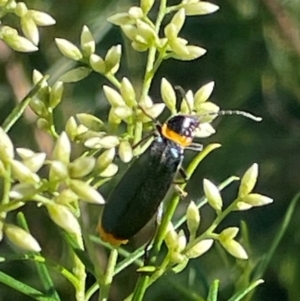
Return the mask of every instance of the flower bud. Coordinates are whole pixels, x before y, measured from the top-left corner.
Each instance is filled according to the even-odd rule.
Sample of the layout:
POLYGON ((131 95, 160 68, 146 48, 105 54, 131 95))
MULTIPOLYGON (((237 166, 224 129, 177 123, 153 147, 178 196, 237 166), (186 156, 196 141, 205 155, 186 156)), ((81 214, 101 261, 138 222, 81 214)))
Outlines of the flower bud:
POLYGON ((189 53, 188 49, 186 45, 186 41, 183 40, 178 38, 173 38, 175 39, 169 40, 169 42, 170 46, 173 51, 180 57, 178 58, 184 57, 189 55, 189 53))
POLYGON ((65 128, 65 132, 66 132, 68 136, 71 141, 75 141, 74 140, 77 135, 77 124, 75 118, 72 116, 71 116, 66 123, 65 128))
POLYGON ((105 63, 103 59, 99 56, 95 54, 92 54, 89 59, 89 62, 94 71, 95 71, 101 74, 105 73, 105 63))
POLYGON ((95 165, 95 158, 91 157, 80 157, 76 159, 73 162, 68 165, 69 174, 71 178, 81 178, 91 173, 95 165))
POLYGON ((33 196, 35 193, 36 195, 37 190, 35 186, 35 185, 23 183, 19 184, 14 185, 9 193, 9 196, 10 198, 19 200, 27 198, 33 196))
POLYGON ((190 240, 194 238, 199 227, 200 223, 200 215, 199 210, 196 205, 193 201, 191 201, 187 209, 186 218, 187 216, 187 224, 190 235, 190 240))
POLYGON ((129 8, 128 12, 128 16, 133 19, 141 19, 143 16, 143 12, 141 8, 136 6, 133 6, 129 8))
POLYGON ((235 210, 239 211, 243 211, 251 209, 253 206, 247 203, 243 202, 241 202, 239 201, 236 205, 236 206, 235 210))
POLYGON ((133 87, 130 81, 125 77, 122 78, 120 90, 122 97, 127 105, 130 107, 134 107, 137 105, 135 92, 133 87))
POLYGON ((108 101, 111 105, 113 107, 124 106, 126 105, 125 102, 120 94, 116 91, 110 87, 105 85, 104 84, 103 89, 104 93, 108 101))
POLYGON ((128 13, 118 13, 109 17, 108 20, 109 22, 119 26, 127 24, 134 24, 135 22, 135 20, 131 18, 130 18, 128 13))
POLYGON ((122 140, 120 143, 119 148, 119 155, 121 160, 125 163, 127 163, 131 161, 133 157, 133 151, 130 143, 126 140, 122 140))
POLYGON ((102 138, 100 138, 99 143, 102 148, 106 148, 107 149, 116 147, 119 143, 119 138, 116 136, 106 136, 102 138))
POLYGON ((138 30, 136 26, 132 25, 124 25, 122 26, 121 27, 121 28, 125 36, 132 41, 135 41, 136 37, 138 34, 138 30))
POLYGON ((136 23, 139 35, 148 43, 146 44, 152 44, 159 39, 155 31, 151 26, 144 22, 140 20, 137 20, 136 23))
POLYGON ((39 35, 38 28, 36 24, 27 12, 21 19, 21 28, 26 38, 31 41, 34 45, 38 45, 39 41, 39 35))
POLYGON ((23 2, 19 2, 16 4, 15 11, 16 15, 20 17, 23 17, 26 13, 27 15, 28 10, 27 5, 23 2))
POLYGON ((195 133, 195 137, 201 138, 205 138, 210 136, 214 134, 216 132, 214 128, 213 128, 211 124, 207 123, 203 123, 202 125, 201 123, 201 127, 200 129, 196 129, 195 133))
POLYGON ((267 205, 273 202, 273 199, 270 198, 260 194, 254 193, 252 193, 247 195, 240 199, 244 203, 246 203, 254 207, 267 205))
POLYGON ((44 75, 39 71, 35 69, 34 68, 32 75, 32 80, 34 85, 37 85, 44 77, 44 75))
POLYGON ((72 233, 77 235, 81 235, 81 229, 78 221, 71 211, 65 206, 64 205, 56 204, 50 204, 46 206, 50 217, 52 221, 67 232, 72 233))
POLYGON ((145 15, 148 14, 148 13, 151 9, 153 6, 155 0, 141 0, 140 2, 140 6, 142 10, 145 15))
POLYGON ((49 105, 52 107, 50 108, 55 108, 61 101, 64 89, 64 86, 62 81, 58 81, 52 86, 50 94, 49 105))
POLYGON ((70 180, 69 184, 69 188, 75 193, 79 196, 80 199, 87 202, 97 204, 104 204, 105 202, 102 196, 96 189, 92 187, 87 183, 83 181, 77 180, 70 180))
POLYGON ((204 15, 213 13, 219 9, 219 6, 216 5, 208 2, 200 1, 195 3, 186 4, 183 6, 185 10, 185 14, 188 16, 200 15, 204 15))
POLYGON ((118 166, 116 164, 112 163, 106 168, 106 169, 102 171, 99 175, 104 178, 109 178, 114 176, 118 171, 118 166))
POLYGON ((53 25, 56 23, 55 19, 50 16, 49 14, 42 12, 34 10, 29 10, 30 15, 31 17, 38 26, 48 26, 53 25))
POLYGON ((34 155, 35 155, 35 152, 30 149, 24 148, 17 148, 16 151, 17 153, 21 158, 23 160, 30 158, 34 155))
POLYGON ((171 24, 175 25, 175 26, 177 30, 177 34, 179 33, 183 26, 185 21, 185 10, 182 8, 175 13, 171 21, 171 24))
POLYGON ((12 160, 11 162, 12 172, 13 176, 20 182, 22 183, 35 184, 39 182, 40 180, 39 176, 31 171, 28 167, 23 164, 23 163, 16 160, 12 160))
POLYGON ((71 146, 69 139, 66 133, 67 132, 62 132, 56 142, 53 151, 52 156, 54 160, 58 160, 66 164, 67 164, 70 162, 71 146))
POLYGON ((177 113, 176 112, 176 97, 175 92, 171 84, 164 78, 163 78, 161 82, 161 95, 164 102, 171 112, 173 114, 177 113))
POLYGON ((257 180, 258 174, 258 164, 256 163, 254 163, 245 173, 242 178, 241 181, 238 195, 240 198, 245 196, 249 194, 254 188, 257 180))
POLYGON ((219 190, 213 183, 206 179, 205 180, 204 178, 203 183, 204 192, 210 206, 217 211, 221 211, 223 203, 222 200, 219 190))
POLYGON ((46 107, 43 101, 36 97, 32 97, 34 98, 31 98, 29 105, 33 112, 38 116, 42 117, 46 117, 48 114, 47 108, 46 107))
POLYGON ((76 114, 76 117, 79 121, 82 124, 90 130, 95 131, 100 131, 103 127, 104 124, 102 120, 98 118, 93 115, 85 113, 79 113, 81 114, 76 114))
POLYGON ((97 158, 95 169, 98 171, 104 171, 113 161, 115 157, 115 152, 116 154, 115 148, 111 148, 106 150, 97 158))
POLYGON ((39 244, 35 238, 29 233, 23 229, 14 225, 10 224, 5 224, 4 227, 4 232, 7 237, 13 244, 22 249, 26 251, 38 252, 42 250, 39 244))
POLYGON ((212 240, 214 239, 206 239, 199 242, 189 249, 185 254, 188 258, 195 258, 199 257, 208 251, 212 246, 214 241, 212 240))
POLYGON ((71 203, 79 201, 78 200, 78 196, 72 190, 68 189, 64 189, 64 190, 60 192, 60 193, 55 199, 55 203, 62 204, 62 205, 66 205, 71 203))
POLYGON ((174 24, 170 23, 165 27, 164 31, 165 35, 169 42, 172 41, 174 41, 177 37, 178 33, 177 28, 174 24))
POLYGON ((119 65, 121 57, 122 52, 122 48, 121 45, 115 45, 117 46, 112 46, 108 51, 105 57, 105 62, 106 72, 112 71, 110 72, 114 73, 116 72, 118 68, 115 71, 115 67, 116 67, 119 65))
POLYGON ((181 252, 185 249, 187 241, 186 237, 183 230, 180 230, 177 236, 177 246, 176 251, 180 253, 181 252))
POLYGON ((248 256, 245 250, 241 245, 241 244, 236 241, 232 239, 229 239, 225 240, 220 240, 221 245, 223 246, 225 250, 233 256, 239 259, 243 259, 244 260, 248 259, 248 256))
POLYGON ((181 264, 186 261, 186 256, 179 253, 180 252, 172 251, 170 254, 170 262, 172 263, 181 264))
POLYGON ((65 39, 56 38, 55 41, 57 46, 62 54, 66 57, 76 61, 81 60, 83 56, 82 55, 78 47, 77 47, 72 43, 65 39))
POLYGON ((128 123, 131 123, 130 118, 128 122, 128 120, 133 114, 133 112, 131 108, 125 105, 126 106, 121 106, 113 108, 111 109, 113 110, 115 115, 119 117, 121 119, 128 123))
POLYGON ((219 239, 223 240, 234 239, 237 235, 239 231, 239 228, 237 227, 231 227, 224 229, 219 235, 219 239))
POLYGON ((92 70, 90 68, 84 67, 79 67, 68 71, 62 75, 59 79, 61 81, 65 83, 70 83, 77 82, 85 78, 90 74, 92 70))
POLYGON ((6 43, 13 49, 20 52, 33 52, 38 50, 38 49, 32 42, 25 38, 18 35, 18 32, 14 29, 8 26, 4 26, 0 27, 0 36, 2 40, 6 43))
POLYGON ((57 160, 54 160, 50 162, 49 177, 50 182, 63 181, 69 177, 68 170, 66 164, 61 161, 57 160))
POLYGON ((46 153, 36 153, 31 156, 32 157, 28 157, 24 159, 23 158, 23 163, 31 170, 29 171, 36 173, 43 165, 45 161, 46 157, 46 153))
POLYGON ((81 48, 85 56, 88 57, 95 52, 95 41, 88 27, 84 25, 82 30, 81 37, 81 48))
POLYGON ((9 137, 4 130, 0 127, 0 160, 4 162, 7 162, 14 158, 14 150, 12 142, 9 137))
POLYGON ((165 242, 169 250, 176 250, 177 246, 178 246, 178 242, 177 238, 178 238, 177 234, 171 222, 168 225, 167 233, 166 234, 165 238, 165 242))
POLYGON ((194 60, 202 56, 207 52, 204 48, 192 45, 186 45, 186 51, 187 49, 188 53, 181 53, 181 55, 180 56, 175 53, 171 54, 171 57, 180 60, 185 61, 189 61, 194 60))
POLYGON ((198 106, 208 100, 212 93, 214 88, 215 83, 213 81, 206 84, 196 91, 195 96, 194 95, 195 104, 198 106))

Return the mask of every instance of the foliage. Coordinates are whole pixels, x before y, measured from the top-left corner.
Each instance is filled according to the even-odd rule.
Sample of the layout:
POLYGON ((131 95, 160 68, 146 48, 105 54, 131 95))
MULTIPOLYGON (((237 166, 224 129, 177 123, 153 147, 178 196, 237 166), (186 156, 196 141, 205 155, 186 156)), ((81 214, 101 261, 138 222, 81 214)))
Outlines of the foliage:
MULTIPOLYGON (((161 64, 170 59, 188 61, 197 59, 207 53, 204 48, 192 45, 179 35, 188 16, 211 14, 218 10, 218 6, 207 2, 184 0, 180 4, 168 6, 166 0, 161 0, 158 8, 152 0, 141 0, 140 6, 132 6, 124 13, 118 13, 110 17, 109 21, 118 26, 129 41, 134 51, 147 53, 147 59, 141 89, 136 88, 132 80, 119 74, 124 49, 120 44, 110 47, 103 56, 97 54, 96 42, 90 29, 86 25, 82 28, 79 47, 66 39, 56 38, 55 42, 62 55, 72 61, 72 67, 56 79, 34 69, 32 76, 33 88, 4 120, 0 133, 0 172, 3 183, 3 194, 0 208, 2 233, 12 244, 26 253, 3 256, 3 261, 28 260, 36 263, 42 289, 37 289, 1 272, 0 281, 16 290, 37 300, 60 300, 59 293, 54 287, 52 274, 48 270, 57 272, 68 280, 74 288, 76 300, 89 300, 99 288, 99 300, 107 300, 114 277, 133 263, 137 263, 141 274, 133 291, 126 300, 142 300, 147 289, 166 273, 179 273, 186 269, 190 259, 197 258, 209 251, 215 241, 237 260, 237 265, 245 265, 241 276, 243 283, 236 287, 230 300, 239 300, 261 283, 263 268, 253 276, 249 275, 257 266, 247 266, 244 261, 248 258, 249 245, 245 248, 236 238, 240 227, 224 226, 220 232, 217 228, 230 213, 268 204, 272 202, 271 198, 253 192, 258 175, 258 165, 254 164, 246 171, 241 179, 238 192, 231 203, 225 207, 220 191, 239 178, 230 177, 218 186, 207 179, 203 180, 204 196, 196 202, 192 201, 179 219, 174 217, 180 199, 176 192, 170 198, 164 216, 149 248, 149 264, 142 265, 144 246, 128 254, 123 248, 111 250, 106 268, 102 269, 97 259, 95 245, 104 244, 85 225, 84 215, 89 209, 80 203, 104 204, 104 198, 99 190, 118 173, 119 166, 116 152, 123 163, 129 163, 133 157, 142 153, 143 148, 132 148, 152 126, 152 119, 159 117, 166 107, 173 114, 181 113, 198 114, 202 122, 198 137, 208 137, 216 132, 211 123, 221 111, 210 99, 214 86, 213 81, 201 87, 194 93, 190 90, 183 97, 178 111, 175 89, 166 78, 162 78, 160 85, 161 103, 153 102, 149 95, 150 89, 161 64), (92 114, 82 113, 69 117, 62 129, 56 124, 56 111, 64 97, 64 89, 71 83, 78 84, 94 74, 102 75, 111 85, 103 85, 103 92, 109 104, 108 118, 104 121, 92 114), (43 254, 43 248, 29 231, 23 212, 30 202, 46 209, 48 217, 62 230, 65 243, 70 247, 68 266, 43 254), (13 128, 28 106, 37 115, 36 128, 47 134, 53 142, 51 154, 36 152, 29 148, 15 146, 7 132, 13 128), (215 218, 199 232, 202 208, 207 203, 214 212, 215 218), (95 282, 87 289, 87 272, 94 276, 95 282), (17 223, 10 221, 10 217, 17 209, 19 213, 17 223), (178 230, 185 221, 188 231, 178 230), (125 259, 117 262, 118 255, 125 255, 125 259)), ((38 26, 47 26, 55 24, 55 20, 44 12, 28 9, 24 2, 0 1, 0 13, 2 24, 0 28, 0 39, 16 51, 27 52, 37 51, 39 42, 38 26), (18 17, 23 36, 11 26, 3 25, 10 14, 18 17)), ((188 176, 192 176, 199 163, 221 144, 213 143, 208 145, 192 160, 187 169, 188 176)), ((214 280, 205 298, 202 292, 196 292, 199 300, 218 300, 219 280, 214 280)), ((246 226, 243 227, 243 241, 247 243, 246 226)), ((186 188, 182 183, 180 190, 186 188)))

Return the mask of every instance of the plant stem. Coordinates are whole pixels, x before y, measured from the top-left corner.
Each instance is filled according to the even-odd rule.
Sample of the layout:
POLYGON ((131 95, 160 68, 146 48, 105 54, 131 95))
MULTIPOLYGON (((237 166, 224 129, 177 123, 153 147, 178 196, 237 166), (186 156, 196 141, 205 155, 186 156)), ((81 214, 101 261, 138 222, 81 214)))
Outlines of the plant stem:
POLYGON ((109 293, 113 278, 114 274, 114 270, 117 262, 118 254, 118 250, 115 248, 111 250, 107 265, 106 271, 104 276, 103 283, 100 283, 100 288, 99 301, 107 301, 109 296, 109 293))
POLYGON ((35 96, 42 87, 47 79, 50 77, 48 76, 44 76, 33 88, 17 105, 5 120, 2 125, 2 129, 3 128, 5 132, 8 132, 11 128, 17 121, 22 115, 26 108, 29 104, 33 96, 35 96))

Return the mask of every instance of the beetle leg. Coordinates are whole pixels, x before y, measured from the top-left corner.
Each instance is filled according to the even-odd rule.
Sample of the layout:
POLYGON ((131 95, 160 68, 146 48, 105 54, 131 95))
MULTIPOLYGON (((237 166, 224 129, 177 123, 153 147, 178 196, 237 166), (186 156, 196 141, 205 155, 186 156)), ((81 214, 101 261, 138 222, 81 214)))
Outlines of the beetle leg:
POLYGON ((186 149, 200 152, 201 151, 203 150, 203 145, 199 143, 193 143, 195 142, 191 143, 188 147, 187 145, 186 149))
POLYGON ((179 185, 183 184, 187 183, 187 182, 189 178, 185 171, 182 167, 180 167, 179 172, 180 176, 181 174, 182 180, 172 182, 174 183, 172 184, 179 185))

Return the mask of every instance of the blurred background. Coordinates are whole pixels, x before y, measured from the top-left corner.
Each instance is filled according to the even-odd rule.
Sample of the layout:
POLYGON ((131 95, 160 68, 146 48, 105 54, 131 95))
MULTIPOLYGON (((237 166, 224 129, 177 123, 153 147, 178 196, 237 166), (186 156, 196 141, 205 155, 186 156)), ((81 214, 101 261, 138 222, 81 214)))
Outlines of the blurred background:
MULTIPOLYGON (((299 171, 300 157, 300 2, 296 0, 211 0, 221 8, 216 14, 199 17, 189 17, 181 33, 192 44, 198 45, 208 50, 204 57, 192 62, 166 61, 159 70, 152 86, 150 95, 154 101, 159 101, 160 81, 165 76, 171 83, 195 91, 206 82, 215 81, 215 89, 211 99, 223 109, 235 109, 249 111, 264 118, 260 124, 237 116, 227 116, 218 118, 215 123, 217 134, 200 142, 206 145, 212 142, 222 143, 222 148, 211 154, 201 165, 188 185, 189 197, 195 199, 203 194, 200 188, 204 177, 218 184, 231 175, 242 175, 249 166, 256 162, 260 165, 259 179, 255 191, 273 198, 275 202, 269 206, 232 214, 222 226, 237 226, 242 219, 248 224, 250 245, 250 265, 255 264, 268 250, 279 229, 285 212, 294 195, 299 191, 300 175, 299 171)), ((97 53, 103 56, 111 45, 123 44, 123 55, 119 78, 127 76, 138 89, 144 70, 145 56, 133 51, 119 29, 105 21, 110 14, 125 11, 137 1, 75 0, 59 1, 26 0, 27 7, 49 13, 56 19, 57 25, 41 29, 40 51, 28 55, 13 52, 0 41, 0 124, 31 88, 31 77, 33 68, 52 75, 54 80, 73 66, 73 62, 63 58, 54 44, 54 38, 65 38, 78 45, 82 25, 88 25, 97 42, 97 53)), ((220 251, 215 248, 211 252, 191 262, 186 270, 178 275, 163 278, 149 290, 146 300, 201 300, 192 297, 193 293, 205 296, 208 285, 218 277, 221 282, 220 300, 227 300, 238 282, 240 272, 245 266, 236 265, 233 258, 228 255, 221 265, 220 251)), ((300 300, 299 284, 300 280, 300 233, 298 225, 300 215, 299 210, 294 213, 292 221, 264 276, 265 281, 251 298, 256 301, 281 300, 300 300)), ((76 84, 67 84, 62 104, 56 110, 56 122, 58 130, 62 130, 67 119, 74 114, 81 112, 93 113, 105 120, 109 107, 102 93, 102 84, 110 84, 98 74, 91 74, 88 78, 76 84)), ((57 243, 59 233, 35 206, 27 206, 25 212, 35 236, 43 242, 45 253, 55 260, 64 260, 64 246, 57 243)), ((23 117, 10 132, 13 141, 19 146, 50 152, 53 143, 50 138, 35 128, 35 116, 29 112, 23 117)), ((132 289, 137 277, 134 266, 121 273, 113 288, 113 300, 122 300, 132 289)), ((1 265, 0 269, 34 286, 36 272, 30 263, 21 262, 17 265, 9 263, 1 265)), ((30 300, 0 283, 0 300, 30 300)), ((58 277, 57 282, 64 300, 72 300, 72 288, 62 279, 58 277)), ((235 184, 224 191, 224 199, 230 201, 234 198, 239 184, 235 184)), ((211 221, 212 212, 208 210, 202 214, 203 228, 211 221)), ((10 247, 1 242, 0 251, 10 252, 10 247)), ((13 26, 16 19, 2 20, 13 26)), ((192 158, 193 154, 187 154, 187 162, 192 158)), ((179 2, 168 0, 170 5, 179 2)))

